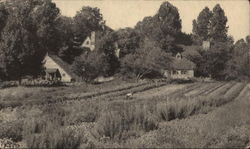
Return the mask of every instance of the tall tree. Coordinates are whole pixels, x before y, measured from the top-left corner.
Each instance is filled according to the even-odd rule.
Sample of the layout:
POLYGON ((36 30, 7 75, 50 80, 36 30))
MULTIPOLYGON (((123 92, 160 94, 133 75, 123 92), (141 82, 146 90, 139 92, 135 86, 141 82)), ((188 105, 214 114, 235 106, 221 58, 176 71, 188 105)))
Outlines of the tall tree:
POLYGON ((8 14, 8 12, 4 4, 0 3, 0 32, 1 32, 5 25, 7 20, 8 14))
POLYGON ((49 0, 24 0, 10 0, 5 3, 9 14, 7 21, 1 33, 2 39, 0 43, 0 67, 7 80, 8 79, 19 79, 25 75, 37 75, 41 71, 42 65, 42 61, 47 50, 53 47, 52 41, 48 40, 54 36, 53 24, 56 20, 57 16, 60 10, 54 6, 56 5, 49 0))
POLYGON ((227 72, 227 79, 234 79, 243 80, 250 79, 250 72, 249 56, 248 54, 250 49, 249 48, 246 42, 242 39, 240 40, 239 40, 235 43, 234 48, 231 54, 231 59, 226 63, 227 65, 226 74, 227 72))
POLYGON ((193 34, 197 36, 199 39, 204 40, 208 40, 210 38, 209 35, 210 24, 210 20, 213 15, 211 11, 210 11, 208 7, 206 7, 199 13, 199 17, 198 15, 197 20, 193 20, 193 34))
POLYGON ((83 40, 91 31, 94 31, 101 30, 105 22, 101 13, 100 14, 100 9, 95 7, 95 8, 90 7, 86 6, 88 7, 81 7, 83 8, 79 11, 77 13, 74 17, 75 29, 75 34, 80 38, 83 40))
POLYGON ((98 51, 94 51, 89 53, 84 53, 84 54, 78 57, 77 56, 75 60, 73 63, 72 68, 73 70, 77 75, 82 77, 82 79, 88 82, 93 80, 94 79, 99 76, 108 74, 108 72, 110 69, 110 64, 109 64, 107 56, 105 54, 98 51))
POLYGON ((139 48, 141 40, 142 37, 141 37, 137 31, 131 28, 124 28, 126 29, 121 29, 116 32, 118 37, 118 38, 117 42, 120 50, 120 58, 121 58, 130 53, 134 53, 135 51, 135 49, 139 48))
POLYGON ((211 25, 209 30, 209 34, 212 40, 214 41, 221 42, 225 42, 227 39, 227 33, 228 29, 227 22, 228 21, 224 11, 218 3, 213 9, 213 16, 211 18, 211 25))
POLYGON ((108 72, 108 75, 112 75, 118 70, 119 66, 120 66, 119 61, 115 53, 115 52, 117 48, 115 44, 113 44, 117 41, 118 37, 116 33, 117 32, 109 32, 101 38, 98 44, 98 49, 97 49, 100 53, 104 53, 104 54, 107 58, 108 63, 110 64, 110 68, 108 72))
POLYGON ((210 50, 203 52, 203 60, 204 58, 203 68, 205 68, 206 73, 215 79, 222 80, 226 79, 226 72, 225 72, 227 65, 226 67, 226 63, 231 59, 231 54, 233 47, 229 42, 217 42, 211 46, 210 50))
POLYGON ((74 34, 74 29, 73 31, 74 25, 74 21, 72 18, 63 16, 60 16, 60 17, 57 22, 58 22, 57 27, 58 30, 60 35, 60 47, 58 53, 57 53, 59 57, 60 57, 65 61, 71 64, 76 56, 78 56, 82 53, 82 49, 80 49, 80 47, 81 41, 77 42, 76 41, 74 34))
POLYGON ((168 2, 163 2, 160 7, 160 8, 156 14, 152 17, 145 17, 142 22, 140 22, 136 25, 135 29, 139 31, 143 36, 151 39, 158 43, 161 46, 159 47, 163 49, 167 52, 170 52, 175 53, 179 52, 179 49, 175 47, 176 41, 176 37, 181 31, 181 20, 179 14, 178 9, 170 3, 168 2))
POLYGON ((168 54, 158 47, 156 43, 146 38, 143 44, 140 48, 136 49, 135 53, 126 55, 122 60, 121 63, 121 72, 124 73, 131 73, 131 74, 136 76, 137 80, 138 79, 145 77, 145 76, 150 77, 156 77, 156 75, 160 75, 161 71, 162 70, 170 68, 170 63, 171 59, 168 54))

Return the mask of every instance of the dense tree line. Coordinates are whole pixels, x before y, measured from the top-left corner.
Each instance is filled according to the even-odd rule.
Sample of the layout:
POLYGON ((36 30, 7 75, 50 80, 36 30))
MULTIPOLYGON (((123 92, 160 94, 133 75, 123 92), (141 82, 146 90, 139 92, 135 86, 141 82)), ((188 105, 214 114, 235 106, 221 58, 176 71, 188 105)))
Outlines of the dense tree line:
POLYGON ((211 45, 210 49, 206 51, 200 48, 198 50, 201 56, 192 59, 197 65, 196 74, 199 76, 207 77, 209 76, 215 79, 222 80, 229 80, 233 79, 244 80, 249 79, 250 68, 249 63, 249 56, 248 54, 250 49, 247 40, 250 37, 248 36, 245 41, 242 39, 238 41, 234 44, 233 38, 227 35, 228 28, 227 23, 227 18, 223 10, 218 3, 211 12, 207 6, 201 11, 196 20, 193 21, 193 33, 192 37, 193 39, 193 43, 197 45, 201 45, 203 41, 210 41, 211 45))
POLYGON ((188 34, 181 32, 181 19, 177 8, 168 2, 163 2, 155 15, 146 17, 141 21, 138 22, 134 28, 126 28, 113 31, 106 26, 104 19, 98 8, 84 7, 73 17, 66 17, 61 15, 59 10, 51 0, 8 0, 0 5, 0 78, 6 80, 21 79, 22 76, 31 75, 35 77, 41 74, 44 56, 48 52, 52 53, 60 57, 66 62, 72 65, 72 70, 84 80, 89 81, 99 76, 110 76, 116 73, 120 73, 124 75, 131 75, 138 78, 147 77, 152 77, 161 74, 161 70, 170 68, 171 57, 180 52, 188 53, 188 50, 184 51, 182 45, 193 47, 192 50, 196 51, 196 55, 187 57, 197 65, 195 72, 196 76, 207 77, 211 77, 218 80, 243 79, 249 79, 249 67, 248 52, 250 48, 250 40, 249 36, 244 40, 239 40, 234 44, 233 38, 227 35, 228 28, 227 21, 224 11, 218 3, 211 12, 208 7, 204 8, 193 22, 193 34, 188 34), (97 31, 102 33, 94 52, 90 52, 88 49, 80 47, 85 38, 92 32, 90 31, 97 31), (203 41, 210 41, 211 45, 210 50, 204 51, 201 46, 203 41), (117 49, 121 50, 118 58, 116 54, 117 49))
POLYGON ((1 10, 1 17, 0 50, 0 68, 1 78, 8 79, 19 79, 25 75, 32 75, 36 76, 40 73, 42 65, 42 61, 45 54, 49 49, 56 49, 58 45, 56 38, 57 35, 56 30, 56 24, 57 18, 59 14, 59 10, 54 3, 48 0, 26 0, 25 2, 22 0, 10 0, 0 4, 1 10))

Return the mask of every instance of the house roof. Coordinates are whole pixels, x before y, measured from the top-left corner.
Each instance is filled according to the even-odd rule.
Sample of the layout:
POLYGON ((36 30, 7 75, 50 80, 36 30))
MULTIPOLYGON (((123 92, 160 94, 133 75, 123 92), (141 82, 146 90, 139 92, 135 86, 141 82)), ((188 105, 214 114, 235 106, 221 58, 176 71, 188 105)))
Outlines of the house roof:
POLYGON ((47 68, 44 70, 48 73, 57 73, 58 71, 58 69, 54 68, 47 68))
POLYGON ((192 70, 196 68, 194 67, 196 67, 194 63, 185 58, 179 59, 174 58, 171 64, 172 68, 172 69, 177 70, 192 70))
POLYGON ((67 74, 71 76, 71 77, 75 79, 79 79, 80 77, 75 74, 71 69, 71 65, 64 61, 59 57, 57 55, 49 54, 47 55, 56 62, 66 73, 69 73, 67 74))

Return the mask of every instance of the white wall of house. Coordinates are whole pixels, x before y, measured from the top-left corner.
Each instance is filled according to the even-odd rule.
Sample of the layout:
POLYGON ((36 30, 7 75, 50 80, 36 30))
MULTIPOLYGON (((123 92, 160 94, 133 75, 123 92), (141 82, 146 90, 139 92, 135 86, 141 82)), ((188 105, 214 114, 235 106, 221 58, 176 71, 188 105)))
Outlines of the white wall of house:
POLYGON ((52 58, 47 55, 44 60, 44 66, 45 68, 49 68, 58 69, 60 73, 62 78, 61 79, 62 82, 71 82, 72 78, 68 73, 55 62, 52 58))
POLYGON ((168 78, 179 79, 186 79, 194 77, 194 70, 180 70, 172 71, 174 70, 168 71, 167 69, 164 73, 164 76, 168 78))
POLYGON ((95 40, 96 36, 95 38, 95 32, 93 32, 95 31, 91 32, 90 38, 89 35, 85 40, 81 46, 82 47, 88 48, 92 51, 96 50, 95 49, 95 40))

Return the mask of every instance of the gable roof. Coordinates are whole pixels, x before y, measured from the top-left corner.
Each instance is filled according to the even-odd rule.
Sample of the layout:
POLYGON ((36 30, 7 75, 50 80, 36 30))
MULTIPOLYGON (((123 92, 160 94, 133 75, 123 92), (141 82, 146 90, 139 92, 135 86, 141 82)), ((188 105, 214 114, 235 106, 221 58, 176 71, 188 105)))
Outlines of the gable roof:
POLYGON ((171 64, 172 68, 172 69, 177 70, 192 70, 196 68, 194 67, 196 67, 194 63, 185 58, 179 59, 174 58, 171 64))
POLYGON ((59 57, 57 55, 49 54, 47 55, 56 63, 67 73, 69 74, 67 75, 69 75, 76 80, 78 80, 81 78, 75 74, 71 69, 71 65, 64 61, 59 57))
MULTIPOLYGON (((91 31, 84 39, 81 43, 80 47, 85 47, 82 45, 86 44, 87 41, 91 41, 90 42, 90 46, 92 44, 94 44, 95 47, 94 50, 99 48, 101 38, 107 33, 105 31, 91 31), (94 36, 92 36, 92 33, 94 32, 94 36), (93 40, 94 42, 95 43, 91 43, 93 40), (93 38, 95 39, 92 39, 93 38)), ((90 47, 86 47, 84 48, 88 48, 90 47)))

